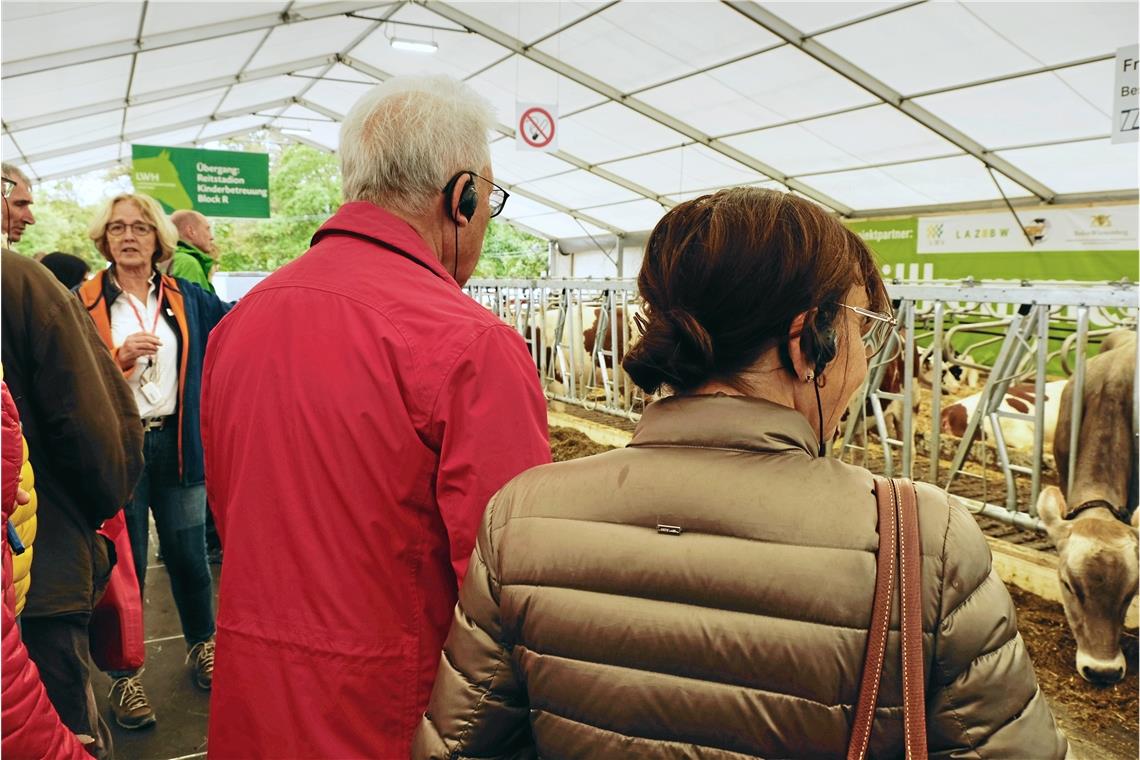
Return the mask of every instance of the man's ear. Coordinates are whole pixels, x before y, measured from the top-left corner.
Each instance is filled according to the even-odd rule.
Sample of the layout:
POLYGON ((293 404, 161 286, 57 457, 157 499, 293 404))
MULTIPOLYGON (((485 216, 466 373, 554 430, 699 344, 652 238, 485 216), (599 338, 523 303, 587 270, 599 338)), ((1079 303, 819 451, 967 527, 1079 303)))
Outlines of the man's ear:
POLYGON ((444 210, 449 220, 461 228, 470 225, 471 219, 460 212, 459 208, 463 190, 466 186, 466 180, 461 179, 455 183, 446 199, 446 203, 450 205, 444 210))

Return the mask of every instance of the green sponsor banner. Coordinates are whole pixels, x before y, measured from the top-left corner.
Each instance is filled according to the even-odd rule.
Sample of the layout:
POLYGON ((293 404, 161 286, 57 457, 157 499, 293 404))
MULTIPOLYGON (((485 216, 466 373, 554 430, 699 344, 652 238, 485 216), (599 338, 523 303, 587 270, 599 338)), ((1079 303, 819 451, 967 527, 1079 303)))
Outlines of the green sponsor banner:
POLYGON ((862 238, 874 252, 885 277, 912 280, 945 279, 957 280, 969 277, 979 280, 1004 279, 1037 280, 1117 281, 1124 277, 1133 282, 1140 280, 1140 254, 1135 250, 1057 250, 1009 251, 918 253, 918 218, 911 217, 891 220, 849 221, 844 223, 862 238))
MULTIPOLYGON (((919 219, 910 217, 889 220, 847 221, 846 226, 860 236, 873 251, 886 279, 923 280, 940 279, 959 280, 971 277, 977 280, 1032 280, 1119 281, 1122 277, 1134 282, 1140 279, 1140 254, 1135 250, 1084 250, 982 251, 934 253, 918 253, 919 219)), ((1005 334, 997 328, 961 334, 954 340, 954 348, 960 352, 969 349, 972 358, 984 364, 993 363, 1005 334)), ((1050 350, 1057 350, 1072 328, 1055 326, 1051 328, 1050 350)), ((1047 366, 1050 377, 1063 377, 1060 359, 1055 359, 1047 366)), ((976 321, 976 317, 950 316, 945 327, 976 321)), ((918 337, 920 345, 927 346, 931 337, 921 333, 918 337)), ((1089 346, 1089 355, 1096 355, 1098 345, 1089 346)))
POLYGON ((268 154, 142 145, 134 144, 132 148, 132 178, 136 191, 150 195, 160 202, 168 213, 181 209, 192 209, 211 217, 270 218, 268 154))

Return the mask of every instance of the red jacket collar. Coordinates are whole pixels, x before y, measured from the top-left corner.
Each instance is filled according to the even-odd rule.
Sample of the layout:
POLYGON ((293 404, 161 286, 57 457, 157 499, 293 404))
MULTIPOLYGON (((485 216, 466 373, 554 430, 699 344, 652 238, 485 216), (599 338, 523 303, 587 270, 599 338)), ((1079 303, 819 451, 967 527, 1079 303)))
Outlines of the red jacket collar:
POLYGON ((315 245, 328 235, 343 234, 358 238, 366 238, 387 249, 392 249, 418 263, 442 278, 455 282, 452 277, 416 230, 407 222, 388 211, 368 201, 354 201, 342 205, 333 217, 326 221, 313 236, 311 245, 315 245))

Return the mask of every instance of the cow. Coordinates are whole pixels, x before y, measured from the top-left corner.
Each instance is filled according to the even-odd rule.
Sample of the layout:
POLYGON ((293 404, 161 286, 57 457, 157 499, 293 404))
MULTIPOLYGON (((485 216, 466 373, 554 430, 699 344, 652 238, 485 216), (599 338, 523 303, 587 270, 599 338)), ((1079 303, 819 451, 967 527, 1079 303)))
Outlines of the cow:
POLYGON ((1077 645, 1076 668, 1081 677, 1094 684, 1114 684, 1123 678, 1127 667, 1119 645, 1124 616, 1138 589, 1138 542, 1137 477, 1137 442, 1134 411, 1136 336, 1132 333, 1111 336, 1102 346, 1102 352, 1087 362, 1072 488, 1068 488, 1072 396, 1075 388, 1071 380, 1063 392, 1054 450, 1061 486, 1043 489, 1036 506, 1044 528, 1058 551, 1058 573, 1062 589, 1062 603, 1077 645))
MULTIPOLYGON (((979 405, 982 397, 981 393, 966 397, 944 407, 941 412, 940 427, 941 431, 959 438, 964 436, 970 419, 979 405)), ((1043 437, 1045 448, 1053 444, 1059 412, 1064 403, 1062 398, 1066 380, 1045 383, 1044 433, 1043 437)), ((1036 388, 1034 383, 1022 383, 1009 386, 997 410, 1033 415, 1035 411, 1036 401, 1036 388)), ((1032 451, 1034 443, 1034 422, 1002 417, 999 423, 1005 443, 1008 448, 1032 451)), ((986 435, 992 438, 994 433, 988 414, 985 423, 986 435)))
MULTIPOLYGON (((626 409, 630 407, 635 392, 631 381, 624 373, 621 364, 629 348, 636 344, 640 338, 641 332, 636 320, 641 313, 637 304, 616 305, 610 317, 616 324, 608 320, 602 335, 600 350, 608 352, 613 351, 614 341, 614 334, 616 330, 616 348, 613 359, 606 362, 614 365, 607 367, 610 381, 614 382, 620 374, 625 379, 618 385, 626 409)), ((601 318, 603 307, 595 307, 591 314, 583 314, 583 348, 592 361, 598 342, 598 326, 601 322, 601 318)), ((594 365, 593 370, 593 384, 600 386, 603 381, 601 365, 594 365)))
MULTIPOLYGON (((561 336, 556 338, 562 313, 559 307, 535 308, 527 320, 520 319, 516 311, 510 311, 504 319, 522 334, 538 364, 546 368, 546 377, 550 379, 547 389, 556 394, 568 393, 571 374, 580 394, 589 385, 601 385, 600 368, 593 365, 593 353, 601 307, 572 303, 562 326, 561 336)), ((626 351, 627 334, 637 336, 619 323, 618 328, 618 364, 626 351)), ((602 347, 608 351, 612 342, 612 333, 607 326, 602 347)), ((623 319, 624 310, 620 305, 617 309, 619 319, 623 319)))
MULTIPOLYGON (((892 393, 903 393, 905 386, 905 356, 899 349, 886 365, 879 390, 892 393)), ((933 390, 934 382, 933 354, 929 351, 921 355, 916 346, 912 355, 912 365, 917 385, 933 390)), ((883 409, 884 420, 889 438, 901 440, 903 433, 902 421, 905 408, 902 400, 891 400, 883 409)), ((945 361, 942 366, 940 388, 943 395, 958 393, 961 387, 959 379, 962 375, 963 368, 945 361)), ((864 414, 870 416, 872 412, 869 398, 865 402, 855 399, 844 418, 852 411, 858 411, 858 403, 864 403, 864 414)), ((919 411, 920 401, 918 394, 912 392, 911 402, 913 412, 917 415, 919 411)))
MULTIPOLYGON (((905 378, 905 358, 902 352, 897 350, 896 354, 886 366, 880 390, 897 393, 903 391, 905 378)), ((933 356, 931 352, 920 353, 916 346, 912 356, 912 365, 918 382, 928 388, 933 388, 934 380, 933 356)), ((943 361, 941 372, 941 394, 957 394, 961 388, 960 380, 963 375, 963 368, 955 364, 943 361)))

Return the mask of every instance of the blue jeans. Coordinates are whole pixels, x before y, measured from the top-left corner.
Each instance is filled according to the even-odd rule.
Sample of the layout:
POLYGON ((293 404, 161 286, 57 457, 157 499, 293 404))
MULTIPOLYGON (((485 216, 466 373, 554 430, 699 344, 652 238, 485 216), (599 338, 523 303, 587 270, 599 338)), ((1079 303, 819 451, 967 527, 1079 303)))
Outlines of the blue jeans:
POLYGON ((207 558, 205 529, 206 513, 205 485, 183 486, 179 484, 178 455, 178 429, 176 417, 172 417, 163 429, 146 432, 144 442, 145 468, 124 511, 140 590, 144 590, 149 552, 148 508, 153 513, 168 574, 184 637, 189 647, 210 639, 215 634, 215 622, 212 604, 212 579, 207 558))

